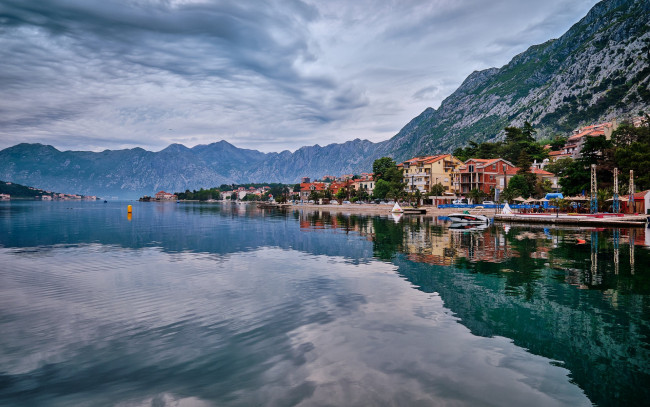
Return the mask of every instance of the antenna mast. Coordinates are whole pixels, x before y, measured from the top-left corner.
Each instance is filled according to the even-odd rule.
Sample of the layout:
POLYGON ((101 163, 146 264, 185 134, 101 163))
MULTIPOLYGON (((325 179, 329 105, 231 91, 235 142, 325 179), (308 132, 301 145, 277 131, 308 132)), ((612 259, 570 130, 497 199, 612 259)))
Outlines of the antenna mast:
POLYGON ((597 213, 598 211, 597 191, 596 174, 596 164, 592 164, 591 167, 591 198, 590 205, 591 213, 597 213))
POLYGON ((631 212, 629 213, 634 213, 635 208, 634 197, 635 188, 634 185, 633 170, 630 170, 629 191, 629 198, 628 205, 631 209, 630 208, 631 212))
POLYGON ((619 213, 620 211, 619 193, 618 184, 618 168, 614 168, 614 176, 613 197, 612 208, 614 213, 619 213))

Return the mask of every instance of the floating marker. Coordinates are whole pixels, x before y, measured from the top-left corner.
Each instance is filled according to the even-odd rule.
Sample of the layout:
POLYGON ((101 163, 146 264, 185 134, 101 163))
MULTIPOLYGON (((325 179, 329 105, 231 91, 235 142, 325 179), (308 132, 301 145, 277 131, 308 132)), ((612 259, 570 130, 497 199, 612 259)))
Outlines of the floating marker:
POLYGON ((130 214, 132 213, 132 205, 128 205, 127 208, 127 213, 130 214))

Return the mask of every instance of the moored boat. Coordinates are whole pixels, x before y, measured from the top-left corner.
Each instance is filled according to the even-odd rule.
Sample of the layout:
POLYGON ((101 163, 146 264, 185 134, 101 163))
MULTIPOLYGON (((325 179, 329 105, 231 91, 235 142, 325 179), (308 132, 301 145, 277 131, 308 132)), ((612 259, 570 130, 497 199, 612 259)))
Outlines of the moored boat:
POLYGON ((489 223, 489 218, 485 215, 465 213, 454 213, 447 215, 450 220, 455 223, 472 223, 474 224, 489 223))

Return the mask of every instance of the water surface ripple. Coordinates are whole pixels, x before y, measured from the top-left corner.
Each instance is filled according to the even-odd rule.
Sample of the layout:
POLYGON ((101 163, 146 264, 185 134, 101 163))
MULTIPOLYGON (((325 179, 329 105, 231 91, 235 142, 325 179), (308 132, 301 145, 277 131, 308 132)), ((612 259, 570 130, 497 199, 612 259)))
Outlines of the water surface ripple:
POLYGON ((545 230, 532 227, 455 231, 436 219, 371 217, 303 211, 274 212, 243 205, 137 204, 129 221, 124 203, 12 202, 0 205, 0 405, 106 406, 395 405, 526 405, 530 406, 641 405, 649 394, 649 300, 648 251, 643 230, 545 230), (578 247, 573 244, 577 235, 588 234, 590 244, 578 247))

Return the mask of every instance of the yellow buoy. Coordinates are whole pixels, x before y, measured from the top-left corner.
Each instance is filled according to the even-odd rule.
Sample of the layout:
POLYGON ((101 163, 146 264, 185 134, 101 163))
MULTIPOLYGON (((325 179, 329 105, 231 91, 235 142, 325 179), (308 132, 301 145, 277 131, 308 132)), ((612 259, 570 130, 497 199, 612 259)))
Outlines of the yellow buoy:
POLYGON ((132 205, 128 205, 127 208, 127 213, 130 213, 128 214, 132 213, 132 205))

